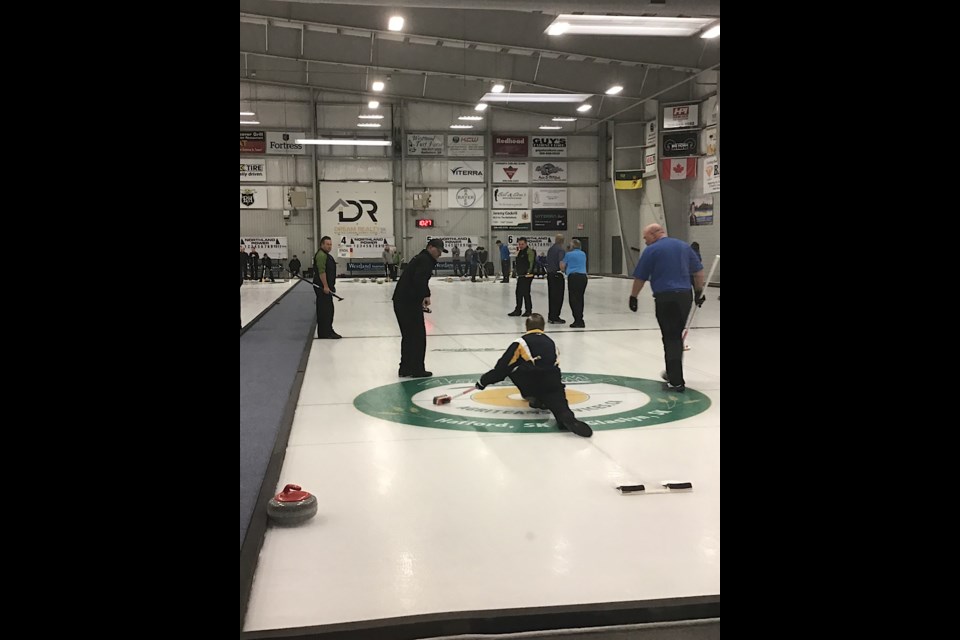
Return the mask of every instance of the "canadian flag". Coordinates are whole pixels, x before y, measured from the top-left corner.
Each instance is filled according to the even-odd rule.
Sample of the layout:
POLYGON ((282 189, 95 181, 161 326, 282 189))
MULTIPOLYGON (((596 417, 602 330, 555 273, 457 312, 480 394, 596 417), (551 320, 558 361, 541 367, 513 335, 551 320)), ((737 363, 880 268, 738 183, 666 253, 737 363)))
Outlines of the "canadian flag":
POLYGON ((667 179, 672 180, 680 180, 690 178, 696 176, 697 162, 696 158, 691 157, 687 158, 662 159, 661 170, 661 175, 667 179))

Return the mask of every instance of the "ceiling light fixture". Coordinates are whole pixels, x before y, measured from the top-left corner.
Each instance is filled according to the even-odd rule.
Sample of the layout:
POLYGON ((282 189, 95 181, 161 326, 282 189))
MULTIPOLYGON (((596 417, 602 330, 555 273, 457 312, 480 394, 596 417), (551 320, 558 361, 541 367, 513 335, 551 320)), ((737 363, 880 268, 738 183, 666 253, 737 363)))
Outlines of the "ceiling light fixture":
POLYGON ((241 120, 240 123, 242 125, 258 125, 261 123, 258 121, 245 121, 241 120))
POLYGON ((585 112, 589 111, 592 107, 592 105, 588 104, 582 104, 584 105, 580 105, 577 109, 578 112, 585 112))
POLYGON ((558 122, 573 122, 577 120, 577 118, 569 117, 554 117, 551 121, 558 122))
POLYGON ((360 114, 357 118, 364 119, 375 119, 379 120, 384 118, 384 116, 379 114, 360 114))
POLYGON ((240 112, 239 116, 255 116, 255 113, 253 112, 240 112))
POLYGON ((492 86, 491 91, 491 92, 496 93, 500 93, 504 91, 505 87, 506 86, 500 83, 497 83, 492 86))
POLYGON ((361 122, 363 123, 359 123, 355 126, 362 127, 373 128, 377 128, 381 127, 381 123, 371 123, 361 122))
POLYGON ((618 94, 623 91, 623 86, 619 85, 615 85, 607 89, 605 93, 608 95, 614 95, 618 94))
POLYGON ((375 91, 382 91, 384 88, 384 82, 380 81, 376 81, 372 83, 372 90, 375 91))
POLYGON ((541 125, 540 124, 539 129, 544 130, 558 130, 562 129, 562 126, 555 126, 541 125))
POLYGON ((592 94, 560 93, 487 93, 481 99, 482 101, 493 102, 517 102, 540 103, 553 103, 582 102, 590 98, 592 94))
POLYGON ((709 29, 701 35, 701 38, 708 39, 717 38, 720 34, 720 25, 718 24, 713 27, 709 29))
POLYGON ((488 107, 489 105, 484 103, 480 103, 475 106, 475 110, 478 111, 485 111, 488 107))
POLYGON ((380 103, 378 101, 372 100, 368 102, 368 108, 373 109, 374 109, 378 108, 380 103))
POLYGON ((449 126, 449 128, 454 129, 471 129, 475 127, 472 125, 454 124, 449 126))
POLYGON ((478 121, 483 120, 483 116, 460 116, 459 115, 458 120, 467 121, 478 121))
POLYGON ((389 140, 357 139, 298 139, 295 143, 307 145, 340 145, 363 146, 389 146, 393 143, 389 140))
POLYGON ((651 36, 691 36, 716 20, 716 18, 686 18, 664 17, 584 15, 560 14, 547 29, 547 35, 576 34, 651 36))
POLYGON ((393 16, 389 19, 388 26, 389 31, 402 31, 405 21, 403 17, 399 16, 393 16))

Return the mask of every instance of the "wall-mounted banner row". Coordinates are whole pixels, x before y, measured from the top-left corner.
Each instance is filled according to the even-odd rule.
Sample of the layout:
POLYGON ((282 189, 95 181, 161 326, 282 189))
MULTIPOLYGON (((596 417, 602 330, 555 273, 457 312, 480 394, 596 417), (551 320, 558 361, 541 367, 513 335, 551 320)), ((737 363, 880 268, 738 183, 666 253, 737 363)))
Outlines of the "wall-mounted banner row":
POLYGON ((240 131, 240 154, 258 154, 293 155, 307 155, 307 146, 295 141, 306 137, 303 132, 276 132, 254 131, 240 131))

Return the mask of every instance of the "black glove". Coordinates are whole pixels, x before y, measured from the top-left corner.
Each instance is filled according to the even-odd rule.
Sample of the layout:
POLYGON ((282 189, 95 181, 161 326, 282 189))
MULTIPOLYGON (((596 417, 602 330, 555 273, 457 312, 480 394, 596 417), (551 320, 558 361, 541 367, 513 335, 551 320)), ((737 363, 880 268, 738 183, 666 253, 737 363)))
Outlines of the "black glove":
POLYGON ((695 304, 700 308, 705 300, 705 296, 701 290, 697 290, 694 297, 695 299, 695 304))
POLYGON ((479 381, 477 381, 475 385, 476 389, 480 390, 484 390, 486 385, 484 385, 479 381))
POLYGON ((638 301, 637 297, 633 296, 630 296, 629 301, 629 307, 632 312, 636 312, 638 309, 638 301))

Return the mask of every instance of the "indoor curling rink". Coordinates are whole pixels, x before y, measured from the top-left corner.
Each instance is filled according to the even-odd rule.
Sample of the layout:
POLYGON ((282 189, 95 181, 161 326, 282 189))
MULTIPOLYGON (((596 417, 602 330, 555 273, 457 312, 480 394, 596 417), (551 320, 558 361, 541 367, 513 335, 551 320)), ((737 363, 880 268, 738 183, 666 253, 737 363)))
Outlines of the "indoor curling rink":
MULTIPOLYGON (((525 318, 506 316, 514 307, 515 280, 469 282, 434 276, 431 281, 433 313, 425 315, 427 334, 426 368, 435 376, 423 379, 399 378, 400 336, 391 301, 394 283, 338 279, 334 327, 342 340, 313 340, 277 490, 292 482, 317 496, 318 516, 294 528, 268 527, 260 554, 245 619, 245 631, 301 627, 435 613, 711 596, 720 594, 720 289, 709 287, 686 340, 684 367, 687 393, 662 392, 663 349, 649 282, 640 294, 637 314, 627 308, 632 279, 591 276, 585 295, 584 329, 572 329, 567 291, 561 316, 568 324, 545 327, 558 347, 571 410, 595 430, 592 439, 557 430, 551 414, 530 409, 508 380, 435 407, 433 396, 463 392, 494 364, 513 339, 523 334, 525 318), (624 495, 616 487, 640 484, 656 490, 664 481, 692 483, 692 490, 624 495)), ((547 316, 547 282, 537 278, 532 285, 534 311, 547 316)))

